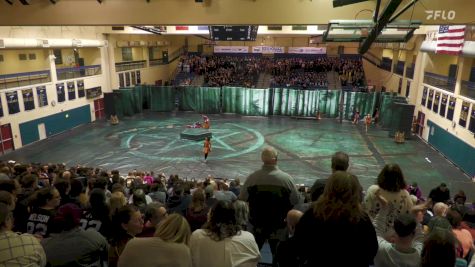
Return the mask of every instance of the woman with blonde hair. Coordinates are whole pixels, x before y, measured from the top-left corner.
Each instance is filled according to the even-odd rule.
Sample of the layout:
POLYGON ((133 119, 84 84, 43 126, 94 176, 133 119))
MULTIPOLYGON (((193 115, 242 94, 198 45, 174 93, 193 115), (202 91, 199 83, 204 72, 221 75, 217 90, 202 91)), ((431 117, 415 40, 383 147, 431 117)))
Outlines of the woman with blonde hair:
POLYGON ((186 267, 191 267, 191 256, 190 251, 187 245, 189 241, 191 233, 189 225, 184 217, 176 213, 168 216, 160 222, 154 237, 148 238, 136 238, 129 241, 126 246, 119 259, 118 267, 134 266, 149 267, 167 266, 186 267))
POLYGON ((296 227, 294 234, 296 249, 301 266, 342 266, 365 267, 373 265, 373 261, 378 249, 378 243, 375 230, 370 219, 361 206, 361 198, 362 188, 356 176, 342 171, 337 171, 329 177, 323 193, 320 197, 302 217, 296 227))
POLYGON ((110 217, 112 217, 115 212, 127 204, 127 200, 122 192, 115 192, 113 193, 112 193, 110 198, 109 201, 110 213, 110 217))
POLYGON ((191 202, 189 206, 186 211, 186 218, 191 227, 191 231, 198 229, 206 222, 207 218, 207 214, 209 210, 205 202, 205 191, 201 188, 197 188, 193 193, 191 202))

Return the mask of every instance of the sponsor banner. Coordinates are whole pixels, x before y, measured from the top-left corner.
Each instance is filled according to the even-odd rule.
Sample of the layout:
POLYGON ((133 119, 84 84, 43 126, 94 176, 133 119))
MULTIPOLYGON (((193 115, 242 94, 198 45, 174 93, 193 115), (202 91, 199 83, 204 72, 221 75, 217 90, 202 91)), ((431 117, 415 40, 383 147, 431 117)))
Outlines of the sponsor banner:
POLYGON ((249 53, 249 47, 247 46, 214 46, 214 53, 249 53))
POLYGON ((177 31, 181 31, 179 30, 184 31, 188 31, 189 29, 189 27, 187 26, 177 26, 175 27, 177 31))
POLYGON ((252 53, 272 54, 276 54, 285 53, 285 48, 283 47, 262 46, 255 46, 253 47, 252 48, 252 53))
POLYGON ((326 54, 326 47, 289 47, 288 52, 288 53, 293 54, 326 54))

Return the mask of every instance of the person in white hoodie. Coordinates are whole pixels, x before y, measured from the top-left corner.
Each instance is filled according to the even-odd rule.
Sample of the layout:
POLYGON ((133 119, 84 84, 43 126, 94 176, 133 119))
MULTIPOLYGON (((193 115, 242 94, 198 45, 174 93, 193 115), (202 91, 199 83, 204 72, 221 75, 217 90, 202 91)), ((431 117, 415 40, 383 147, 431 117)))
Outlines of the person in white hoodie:
POLYGON ((381 203, 382 208, 373 221, 377 235, 379 248, 374 260, 374 267, 420 267, 421 253, 423 245, 423 240, 422 227, 418 224, 414 215, 401 213, 395 218, 394 225, 394 230, 395 234, 392 237, 392 242, 387 241, 384 236, 384 227, 387 214, 390 214, 394 208, 392 203, 388 203, 381 195, 377 193, 378 198, 381 203))

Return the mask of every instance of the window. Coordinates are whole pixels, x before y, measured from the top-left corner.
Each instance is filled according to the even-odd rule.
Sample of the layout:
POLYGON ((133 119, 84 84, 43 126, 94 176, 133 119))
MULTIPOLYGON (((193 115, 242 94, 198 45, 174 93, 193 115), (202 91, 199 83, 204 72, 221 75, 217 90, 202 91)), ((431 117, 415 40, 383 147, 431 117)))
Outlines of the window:
POLYGON ((3 62, 4 60, 4 58, 2 54, 0 54, 0 62, 3 62))
POLYGON ((63 64, 62 56, 62 52, 61 49, 53 49, 53 53, 55 58, 55 64, 59 65, 63 64))
POLYGON ((19 60, 22 61, 27 60, 27 55, 25 54, 19 54, 19 60))
POLYGON ((123 49, 122 47, 122 61, 131 61, 133 60, 132 53, 132 48, 128 47, 124 47, 123 49))
POLYGON ((305 25, 293 25, 292 27, 292 31, 305 31, 307 30, 307 26, 305 25))
POLYGON ((36 60, 36 54, 32 53, 31 52, 28 56, 29 60, 36 60))

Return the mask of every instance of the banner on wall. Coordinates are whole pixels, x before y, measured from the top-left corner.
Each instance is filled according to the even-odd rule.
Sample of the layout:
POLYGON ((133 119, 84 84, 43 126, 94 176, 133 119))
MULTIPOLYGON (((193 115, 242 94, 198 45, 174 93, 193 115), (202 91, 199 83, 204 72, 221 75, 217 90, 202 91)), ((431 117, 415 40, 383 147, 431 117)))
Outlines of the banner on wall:
POLYGON ((445 117, 447 103, 448 99, 448 95, 444 94, 443 93, 441 103, 440 112, 439 114, 443 117, 445 117))
POLYGON ((447 114, 447 119, 451 121, 453 120, 454 113, 456 102, 456 98, 451 96, 449 100, 449 104, 447 114))
POLYGON ((427 107, 430 111, 432 109, 433 99, 434 94, 434 90, 432 89, 430 89, 429 92, 429 98, 427 102, 427 107))
POLYGON ((252 53, 272 54, 276 54, 285 53, 285 48, 283 47, 262 46, 255 46, 253 47, 252 48, 252 53))
POLYGON ((72 100, 76 99, 75 84, 73 81, 67 83, 68 95, 68 100, 72 100))
POLYGON ((46 86, 38 86, 40 87, 36 87, 38 102, 39 107, 47 106, 48 104, 46 88, 46 86))
POLYGON ((57 84, 56 85, 57 97, 57 101, 60 102, 64 102, 65 100, 65 94, 64 83, 59 83, 57 84))
POLYGON ((8 110, 9 114, 15 114, 19 112, 18 94, 17 91, 10 91, 12 92, 7 92, 5 93, 6 95, 8 110))
POLYGON ((425 87, 424 86, 423 91, 421 103, 421 105, 426 106, 427 97, 428 89, 429 88, 425 87))
POLYGON ((249 47, 247 46, 214 46, 214 53, 249 53, 249 47))
POLYGON ((31 89, 26 89, 22 90, 22 94, 24 106, 24 110, 26 111, 29 110, 33 110, 35 107, 34 102, 33 89, 29 88, 31 89))
POLYGON ((475 133, 475 104, 472 104, 471 114, 470 116, 469 131, 472 131, 470 132, 475 133))
POLYGON ((468 116, 469 109, 470 107, 470 103, 465 101, 464 100, 462 104, 461 111, 459 121, 459 125, 463 127, 466 127, 468 116))
POLYGON ((293 54, 326 54, 326 47, 289 47, 288 52, 288 53, 293 54))
POLYGON ((79 98, 84 97, 85 97, 85 93, 84 82, 83 80, 79 80, 75 83, 77 83, 78 92, 78 96, 79 98))
POLYGON ((88 99, 92 99, 98 97, 100 97, 102 95, 102 91, 100 86, 98 87, 94 87, 86 90, 86 98, 88 99))
POLYGON ((436 113, 438 113, 439 104, 440 96, 441 93, 440 92, 436 92, 435 95, 434 103, 433 107, 433 111, 436 113))

